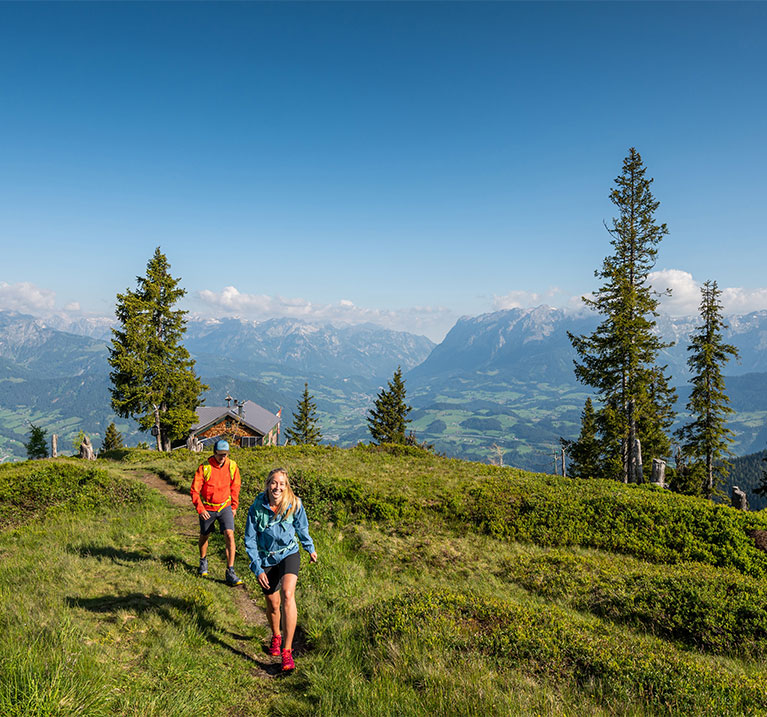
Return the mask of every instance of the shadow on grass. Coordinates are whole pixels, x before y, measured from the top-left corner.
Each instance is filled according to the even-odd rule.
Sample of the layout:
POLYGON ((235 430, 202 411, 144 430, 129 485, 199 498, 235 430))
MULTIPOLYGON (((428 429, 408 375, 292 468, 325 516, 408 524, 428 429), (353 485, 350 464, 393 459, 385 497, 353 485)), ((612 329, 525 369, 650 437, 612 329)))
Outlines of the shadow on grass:
POLYGON ((119 564, 158 560, 169 570, 174 571, 181 569, 187 572, 197 573, 197 566, 186 562, 174 555, 157 556, 144 552, 130 551, 109 546, 100 546, 89 544, 74 546, 68 546, 66 551, 84 558, 93 557, 100 559, 107 559, 119 564))
POLYGON ((189 600, 156 594, 130 593, 123 595, 108 595, 92 598, 66 597, 65 601, 68 606, 87 610, 94 613, 115 615, 122 610, 140 616, 153 614, 174 625, 182 627, 182 621, 175 613, 180 613, 192 617, 202 633, 211 644, 222 648, 258 666, 269 673, 274 666, 256 659, 252 656, 219 638, 215 633, 220 633, 237 640, 243 640, 249 638, 219 628, 209 615, 206 607, 189 600))

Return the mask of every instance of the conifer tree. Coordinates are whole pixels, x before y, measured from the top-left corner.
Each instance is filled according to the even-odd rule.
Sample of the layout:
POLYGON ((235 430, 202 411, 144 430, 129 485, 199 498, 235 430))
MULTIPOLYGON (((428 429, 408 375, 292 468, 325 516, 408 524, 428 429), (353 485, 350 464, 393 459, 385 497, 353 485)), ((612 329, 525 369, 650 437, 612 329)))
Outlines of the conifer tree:
POLYGON ((667 346, 655 333, 658 300, 649 283, 649 274, 655 264, 658 244, 668 232, 666 225, 657 223, 654 214, 659 204, 651 193, 652 180, 645 177, 646 170, 637 151, 631 147, 609 197, 619 212, 608 228, 614 253, 605 258, 602 267, 594 273, 603 283, 591 298, 584 297, 585 304, 602 316, 602 321, 591 335, 576 336, 567 333, 579 357, 575 362, 575 374, 579 381, 596 389, 602 407, 596 418, 599 428, 600 460, 607 475, 619 475, 624 482, 640 482, 640 444, 644 456, 668 456, 670 445, 666 432, 673 421, 674 391, 669 385, 664 366, 657 366, 658 353, 667 346))
POLYGON ((722 306, 719 300, 720 292, 716 281, 709 280, 701 287, 700 324, 692 333, 690 339, 688 365, 692 373, 692 390, 686 407, 691 416, 691 421, 679 429, 676 434, 681 443, 686 465, 698 462, 704 466, 703 494, 707 497, 712 498, 718 482, 724 479, 730 464, 725 458, 732 453, 729 449, 733 434, 726 426, 727 416, 733 412, 726 393, 722 368, 731 358, 739 355, 735 346, 723 342, 722 330, 727 327, 722 318, 722 306))
POLYGON ((101 453, 104 453, 108 451, 123 448, 123 439, 122 434, 118 431, 114 422, 111 422, 107 428, 104 437, 101 449, 101 453))
POLYGON ((286 436, 290 443, 298 445, 304 444, 311 445, 319 445, 322 439, 321 433, 316 415, 316 406, 313 396, 308 393, 308 383, 305 382, 305 387, 301 398, 297 403, 297 407, 293 417, 293 421, 292 426, 286 429, 286 436))
POLYGON ((28 459, 32 460, 48 458, 47 433, 43 428, 30 423, 30 435, 29 442, 25 444, 28 459))
POLYGON ((407 415, 413 408, 406 404, 406 392, 401 367, 394 372, 392 380, 388 382, 387 388, 380 391, 367 419, 371 436, 376 443, 406 443, 406 437, 407 415))
MULTIPOLYGON (((767 467, 762 469, 762 474, 760 483, 754 489, 754 493, 763 497, 767 497, 767 467)), ((766 457, 761 460, 767 464, 767 457, 766 457)))
POLYGON ((196 418, 195 409, 201 403, 200 394, 207 388, 194 373, 194 363, 185 347, 180 342, 186 330, 185 312, 172 308, 187 292, 178 286, 179 279, 171 277, 167 259, 158 246, 148 263, 145 277, 137 277, 137 288, 117 295, 116 316, 120 325, 114 330, 110 352, 112 408, 119 416, 135 418, 143 430, 153 429, 159 451, 170 451, 172 440, 185 437, 196 418))
POLYGON ((569 474, 574 477, 587 478, 602 477, 602 473, 599 459, 600 455, 600 447, 598 437, 598 429, 596 416, 590 396, 586 400, 581 417, 581 431, 577 440, 569 444, 567 451, 570 459, 569 474))

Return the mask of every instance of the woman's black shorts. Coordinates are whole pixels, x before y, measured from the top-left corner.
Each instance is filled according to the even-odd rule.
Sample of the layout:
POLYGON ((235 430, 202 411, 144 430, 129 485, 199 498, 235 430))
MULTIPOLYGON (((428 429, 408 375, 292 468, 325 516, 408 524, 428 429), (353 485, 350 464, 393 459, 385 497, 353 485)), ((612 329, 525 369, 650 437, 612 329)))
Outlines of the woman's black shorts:
POLYGON ((293 574, 299 576, 300 560, 299 550, 287 556, 277 564, 265 569, 265 573, 269 582, 270 587, 266 589, 262 588, 263 593, 267 595, 276 592, 280 587, 282 579, 285 574, 293 574))

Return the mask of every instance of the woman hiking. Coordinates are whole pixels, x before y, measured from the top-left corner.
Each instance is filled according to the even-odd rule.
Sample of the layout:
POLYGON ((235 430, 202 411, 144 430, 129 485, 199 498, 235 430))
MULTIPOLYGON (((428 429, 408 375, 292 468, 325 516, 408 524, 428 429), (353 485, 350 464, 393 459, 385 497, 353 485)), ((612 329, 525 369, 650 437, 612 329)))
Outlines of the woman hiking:
POLYGON ((276 468, 268 474, 263 492, 258 494, 248 512, 244 536, 244 540, 252 572, 256 575, 266 599, 267 615, 272 632, 269 653, 274 656, 281 655, 283 671, 293 670, 295 666, 292 654, 292 646, 297 620, 295 590, 300 566, 299 541, 309 555, 312 563, 317 562, 317 554, 308 530, 308 520, 302 504, 291 488, 287 472, 282 468, 276 468), (284 636, 280 631, 280 612, 282 602, 284 636))

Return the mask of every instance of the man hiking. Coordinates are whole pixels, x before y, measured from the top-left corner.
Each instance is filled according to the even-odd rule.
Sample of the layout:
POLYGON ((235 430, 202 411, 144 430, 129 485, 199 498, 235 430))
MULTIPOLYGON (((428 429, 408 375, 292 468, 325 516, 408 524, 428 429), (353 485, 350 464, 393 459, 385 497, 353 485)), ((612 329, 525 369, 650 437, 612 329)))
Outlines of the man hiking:
POLYGON ((224 581, 230 586, 240 585, 243 581, 237 576, 233 568, 235 555, 234 519, 238 506, 241 478, 237 464, 229 458, 229 443, 224 440, 218 440, 214 446, 214 452, 207 462, 199 466, 194 476, 190 492, 193 503, 199 515, 200 527, 199 547, 200 555, 199 576, 208 576, 208 563, 207 559, 208 539, 217 520, 226 542, 227 567, 224 581))

